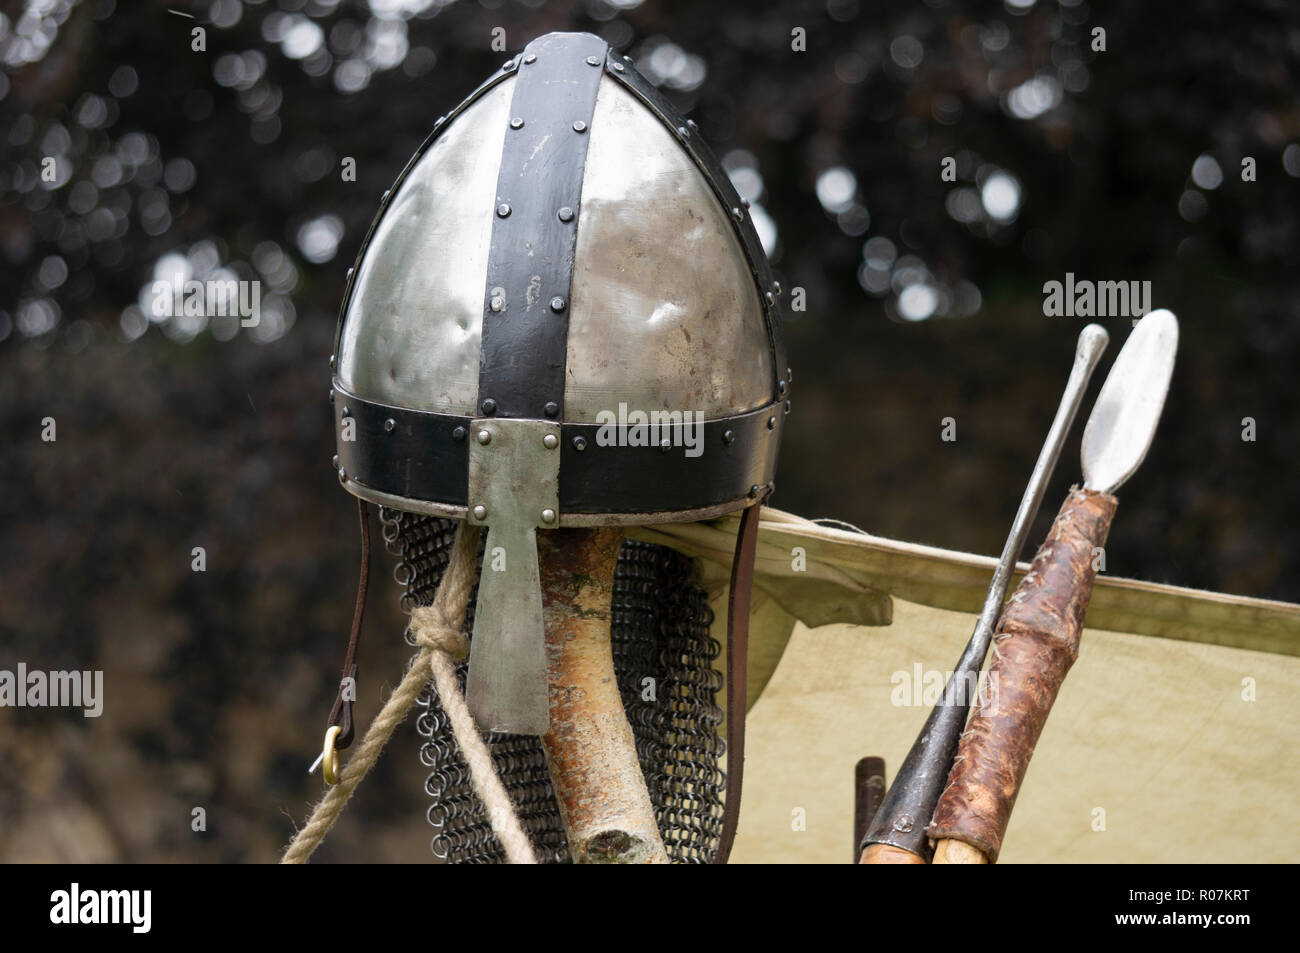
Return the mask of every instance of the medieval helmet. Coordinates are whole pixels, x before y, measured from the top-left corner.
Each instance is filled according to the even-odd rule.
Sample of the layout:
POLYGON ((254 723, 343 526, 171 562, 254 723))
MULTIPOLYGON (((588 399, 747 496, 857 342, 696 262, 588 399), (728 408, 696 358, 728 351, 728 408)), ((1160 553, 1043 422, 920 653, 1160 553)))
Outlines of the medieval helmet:
POLYGON ((462 519, 487 527, 489 549, 503 548, 515 572, 482 574, 472 639, 467 700, 482 729, 540 735, 547 727, 546 674, 535 533, 558 527, 643 524, 704 519, 740 510, 752 515, 771 488, 790 387, 777 304, 780 295, 746 206, 697 132, 630 63, 595 35, 550 33, 529 44, 435 126, 384 199, 348 277, 332 361, 340 481, 351 494, 394 510, 462 519))

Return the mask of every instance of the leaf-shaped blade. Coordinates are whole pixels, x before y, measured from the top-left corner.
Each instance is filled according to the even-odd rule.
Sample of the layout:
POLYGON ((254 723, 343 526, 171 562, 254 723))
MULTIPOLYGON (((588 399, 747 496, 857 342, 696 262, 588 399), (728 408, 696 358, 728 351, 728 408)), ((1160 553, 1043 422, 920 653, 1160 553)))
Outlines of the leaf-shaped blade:
POLYGON ((1172 312, 1163 309, 1149 313, 1140 320, 1124 344, 1102 388, 1085 428, 1082 444, 1082 466, 1086 488, 1111 494, 1132 475, 1144 459, 1150 445, 1164 405, 1176 354, 1179 332, 1177 319, 1172 312))

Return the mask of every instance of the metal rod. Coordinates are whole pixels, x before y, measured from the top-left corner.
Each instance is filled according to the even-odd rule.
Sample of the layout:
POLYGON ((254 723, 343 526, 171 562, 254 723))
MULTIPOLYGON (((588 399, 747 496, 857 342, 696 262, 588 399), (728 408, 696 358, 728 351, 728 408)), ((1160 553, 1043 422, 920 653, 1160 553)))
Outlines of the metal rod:
POLYGON ((1015 564, 1037 512, 1092 374, 1109 338, 1104 328, 1090 323, 1079 335, 1072 370, 1059 406, 1023 496, 999 560, 974 631, 942 695, 904 761, 861 846, 888 844, 928 859, 931 850, 925 832, 946 781, 971 704, 975 686, 1000 615, 1015 564))

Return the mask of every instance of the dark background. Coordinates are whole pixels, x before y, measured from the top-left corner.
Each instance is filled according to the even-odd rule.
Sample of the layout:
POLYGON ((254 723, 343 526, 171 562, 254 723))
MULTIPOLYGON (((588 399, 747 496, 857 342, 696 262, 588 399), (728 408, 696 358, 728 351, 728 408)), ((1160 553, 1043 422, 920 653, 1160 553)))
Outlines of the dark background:
MULTIPOLYGON (((787 325, 795 392, 774 504, 809 517, 837 516, 883 536, 996 554, 1059 398, 1082 319, 1043 316, 1045 280, 1151 280, 1154 306, 1174 309, 1182 324, 1181 356, 1150 458, 1126 488, 1106 558, 1109 573, 1248 595, 1300 601, 1294 378, 1299 353, 1300 7, 1280 2, 1087 3, 859 2, 489 2, 240 0, 166 4, 56 1, 0 4, 0 668, 105 669, 109 703, 98 721, 62 711, 0 711, 0 860, 273 860, 320 786, 303 771, 316 752, 350 618, 357 554, 354 506, 333 475, 328 359, 344 277, 383 192, 439 117, 532 37, 553 30, 594 30, 631 55, 691 116, 774 226, 772 257, 784 286, 804 288, 808 307, 787 325), (219 269, 263 283, 263 325, 147 320, 141 295, 179 263, 201 278, 219 269), (995 220, 997 187, 1014 180, 1015 207, 995 220), (942 157, 956 157, 959 182, 940 181, 942 157), (57 157, 58 181, 40 181, 42 157, 57 157), (192 807, 206 807, 207 832, 191 832, 192 807), (206 548, 207 572, 190 571, 192 547, 206 548), (940 441, 941 418, 957 419, 957 441, 940 441), (356 159, 356 182, 341 181, 342 158, 356 159), (56 419, 57 441, 40 440, 44 417, 56 419), (206 29, 206 52, 191 50, 193 27, 206 29), (1256 160, 1256 182, 1240 179, 1245 156, 1256 160), (1106 29, 1106 52, 1091 49, 1093 28, 1106 29), (806 30, 806 51, 791 50, 793 29, 806 30), (1255 419, 1256 440, 1242 441, 1243 417, 1255 419)), ((427 859, 422 772, 409 734, 401 737, 320 855, 320 859, 427 859)), ((358 716, 368 719, 406 657, 388 556, 378 553, 358 716)), ((1072 438, 1032 538, 1037 542, 1080 464, 1072 438)), ((1131 322, 1115 318, 1101 379, 1131 322)))

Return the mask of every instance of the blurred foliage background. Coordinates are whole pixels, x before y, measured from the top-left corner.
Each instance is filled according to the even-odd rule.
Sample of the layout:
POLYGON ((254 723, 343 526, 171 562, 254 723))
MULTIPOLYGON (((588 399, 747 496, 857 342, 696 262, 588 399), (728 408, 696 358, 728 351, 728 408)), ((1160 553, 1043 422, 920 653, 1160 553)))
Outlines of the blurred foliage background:
MULTIPOLYGON (((1106 556, 1110 574, 1300 601, 1300 510, 1293 450, 1300 438, 1294 379, 1300 355, 1300 7, 1277 0, 1162 3, 762 0, 726 5, 670 0, 432 0, 25 1, 4 4, 0 32, 0 668, 105 669, 109 703, 97 721, 69 711, 0 710, 0 860, 273 860, 320 786, 304 772, 316 749, 349 624, 357 561, 355 508, 333 476, 328 360, 343 280, 380 198, 437 118, 534 36, 553 30, 596 31, 634 59, 699 125, 748 199, 783 284, 804 290, 807 310, 789 315, 794 399, 774 504, 805 516, 843 518, 879 535, 996 554, 1063 387, 1082 318, 1044 317, 1043 283, 1052 279, 1151 280, 1154 306, 1172 308, 1183 322, 1181 353, 1163 423, 1148 461, 1127 488, 1106 556), (147 298, 155 278, 260 279, 262 322, 150 315, 147 298), (206 548, 207 572, 191 572, 192 547, 206 548), (939 439, 943 417, 956 418, 957 441, 939 439), (207 832, 191 831, 196 806, 207 809, 207 832), (956 181, 941 180, 943 158, 955 159, 956 181), (57 440, 42 441, 43 419, 55 418, 57 440), (344 158, 356 159, 355 182, 340 175, 344 158)), ((427 860, 424 781, 408 729, 321 853, 320 859, 427 860)), ((386 554, 377 551, 358 717, 367 722, 407 655, 386 554)), ((1032 539, 1042 539, 1057 501, 1079 476, 1076 439, 1064 457, 1032 539)), ((1114 357, 1131 322, 1108 319, 1114 357)))

